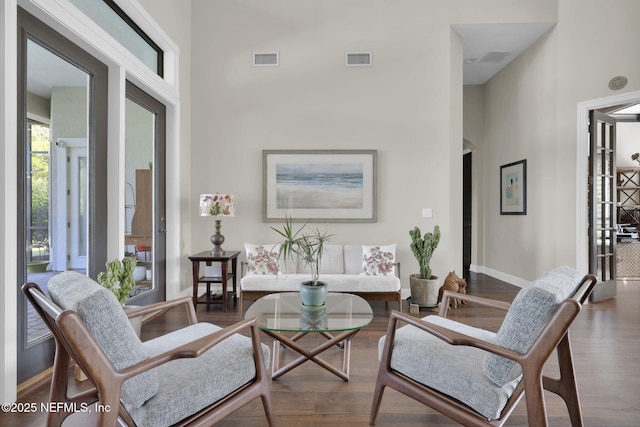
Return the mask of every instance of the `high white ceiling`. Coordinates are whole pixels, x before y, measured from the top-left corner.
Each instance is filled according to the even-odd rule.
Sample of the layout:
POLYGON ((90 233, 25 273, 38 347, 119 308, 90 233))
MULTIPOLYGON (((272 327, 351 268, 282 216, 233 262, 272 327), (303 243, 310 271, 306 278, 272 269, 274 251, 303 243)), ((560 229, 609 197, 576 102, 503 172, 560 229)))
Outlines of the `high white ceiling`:
POLYGON ((53 53, 32 41, 28 41, 27 48, 27 83, 28 91, 50 100, 52 87, 83 87, 87 85, 88 81, 88 76, 85 72, 53 53))
POLYGON ((482 85, 534 43, 555 25, 555 23, 497 23, 495 24, 458 24, 451 26, 463 37, 464 43, 463 84, 468 85, 482 85))

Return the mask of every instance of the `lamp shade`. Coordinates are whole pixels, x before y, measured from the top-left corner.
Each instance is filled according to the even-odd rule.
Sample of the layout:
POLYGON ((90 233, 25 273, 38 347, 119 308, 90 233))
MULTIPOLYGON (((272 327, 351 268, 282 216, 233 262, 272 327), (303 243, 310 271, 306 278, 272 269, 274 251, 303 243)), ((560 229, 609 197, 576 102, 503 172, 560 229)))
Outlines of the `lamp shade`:
POLYGON ((223 194, 216 193, 216 194, 200 194, 199 213, 200 216, 229 217, 235 216, 233 197, 233 195, 223 194))

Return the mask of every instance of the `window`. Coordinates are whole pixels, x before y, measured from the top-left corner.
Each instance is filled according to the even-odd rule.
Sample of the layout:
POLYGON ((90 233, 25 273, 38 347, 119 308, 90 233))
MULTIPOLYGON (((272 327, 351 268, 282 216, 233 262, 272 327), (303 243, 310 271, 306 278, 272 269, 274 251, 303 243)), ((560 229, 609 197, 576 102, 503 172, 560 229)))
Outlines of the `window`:
POLYGON ((163 78, 163 50, 112 0, 69 0, 79 9, 107 32, 152 70, 163 78))

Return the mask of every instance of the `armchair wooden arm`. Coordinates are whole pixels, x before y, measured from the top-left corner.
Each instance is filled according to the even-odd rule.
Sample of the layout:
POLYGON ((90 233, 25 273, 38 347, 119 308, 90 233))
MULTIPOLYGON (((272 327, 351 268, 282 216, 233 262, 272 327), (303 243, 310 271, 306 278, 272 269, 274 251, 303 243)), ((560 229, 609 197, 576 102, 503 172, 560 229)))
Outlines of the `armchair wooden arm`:
POLYGON ((188 321, 190 325, 197 323, 197 316, 192 301, 192 297, 185 296, 171 300, 134 308, 126 311, 126 314, 129 319, 140 317, 142 317, 142 322, 145 323, 173 308, 181 305, 185 306, 188 321))
POLYGON ((511 304, 506 302, 472 295, 456 293, 446 290, 443 293, 439 312, 438 314, 442 317, 446 317, 448 310, 450 299, 454 298, 460 301, 464 301, 476 303, 483 306, 507 311, 511 306, 511 304))
POLYGON ((434 324, 425 321, 394 310, 391 314, 386 336, 391 338, 386 340, 383 352, 383 359, 385 359, 387 354, 385 351, 388 344, 390 347, 395 337, 395 331, 400 321, 404 322, 431 334, 449 344, 452 345, 472 346, 513 360, 519 360, 522 356, 521 354, 475 337, 471 336, 434 324))

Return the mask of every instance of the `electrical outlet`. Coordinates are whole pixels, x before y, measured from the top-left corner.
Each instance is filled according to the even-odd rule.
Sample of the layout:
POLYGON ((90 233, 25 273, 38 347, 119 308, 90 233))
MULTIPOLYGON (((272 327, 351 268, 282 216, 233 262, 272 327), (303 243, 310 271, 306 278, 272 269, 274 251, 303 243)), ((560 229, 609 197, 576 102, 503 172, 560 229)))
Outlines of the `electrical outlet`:
POLYGON ((433 217, 433 213, 431 208, 423 208, 422 211, 422 217, 425 218, 429 218, 433 217))

